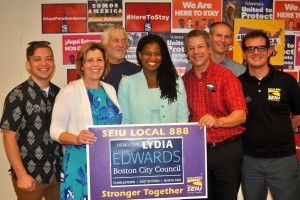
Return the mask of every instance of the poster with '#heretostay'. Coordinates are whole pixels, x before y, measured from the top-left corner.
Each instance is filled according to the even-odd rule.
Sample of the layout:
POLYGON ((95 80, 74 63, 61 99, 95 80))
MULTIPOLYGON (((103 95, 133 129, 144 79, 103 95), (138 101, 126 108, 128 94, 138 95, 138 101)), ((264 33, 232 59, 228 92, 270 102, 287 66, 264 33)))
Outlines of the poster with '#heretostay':
POLYGON ((171 3, 137 3, 126 1, 125 4, 125 8, 126 12, 124 13, 125 17, 125 27, 126 31, 147 32, 157 32, 170 31, 171 30, 170 26, 171 20, 170 18, 171 14, 171 3))
POLYGON ((103 199, 119 200, 130 199, 160 199, 164 198, 181 199, 185 197, 194 198, 207 198, 206 153, 206 132, 204 128, 200 130, 197 123, 186 123, 182 124, 160 124, 134 125, 92 126, 87 128, 97 136, 97 141, 87 147, 87 157, 89 200, 103 199))

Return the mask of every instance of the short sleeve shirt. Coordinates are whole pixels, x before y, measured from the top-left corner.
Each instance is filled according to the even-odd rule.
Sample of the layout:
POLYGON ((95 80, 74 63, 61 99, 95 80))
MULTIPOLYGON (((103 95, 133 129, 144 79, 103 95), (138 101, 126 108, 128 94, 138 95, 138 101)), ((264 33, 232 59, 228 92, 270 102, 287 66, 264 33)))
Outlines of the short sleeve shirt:
POLYGON ((51 83, 50 82, 48 95, 33 81, 31 77, 30 78, 12 90, 6 97, 0 127, 3 129, 13 131, 17 133, 17 142, 20 149, 20 153, 22 161, 27 172, 29 174, 34 178, 37 183, 47 183, 51 182, 51 178, 54 172, 59 179, 62 152, 60 144, 52 140, 49 133, 53 105, 56 96, 59 91, 58 87, 51 83))
POLYGON ((255 157, 268 158, 284 157, 296 154, 295 145, 294 132, 291 121, 290 114, 296 115, 300 115, 300 88, 295 78, 289 74, 276 70, 270 65, 269 67, 270 71, 265 77, 259 80, 255 76, 251 76, 248 71, 239 77, 242 84, 248 111, 247 119, 245 125, 246 130, 243 135, 244 150, 244 154, 255 157))
MULTIPOLYGON (((191 113, 189 119, 190 122, 198 122, 204 115, 209 114, 216 118, 225 117, 235 110, 243 110, 247 111, 241 84, 235 75, 228 69, 211 61, 206 71, 201 74, 201 80, 194 73, 194 68, 188 72, 183 77, 184 83, 186 88, 188 104, 191 113)), ((221 142, 233 136, 241 134, 244 130, 244 128, 240 126, 230 128, 212 128, 207 130, 207 143, 216 142, 221 142)))

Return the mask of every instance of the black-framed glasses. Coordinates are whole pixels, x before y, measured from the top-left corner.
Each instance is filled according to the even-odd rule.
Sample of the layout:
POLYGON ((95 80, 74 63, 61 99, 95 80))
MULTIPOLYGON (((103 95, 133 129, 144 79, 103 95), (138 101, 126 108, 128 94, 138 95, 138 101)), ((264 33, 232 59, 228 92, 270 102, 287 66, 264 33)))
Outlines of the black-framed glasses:
POLYGON ((256 49, 257 49, 259 53, 263 53, 266 52, 267 48, 268 50, 268 46, 266 45, 261 45, 259 46, 251 46, 245 47, 245 51, 248 53, 254 53, 256 49))
POLYGON ((39 46, 50 46, 51 43, 47 41, 31 41, 33 42, 29 42, 28 45, 32 47, 39 46))

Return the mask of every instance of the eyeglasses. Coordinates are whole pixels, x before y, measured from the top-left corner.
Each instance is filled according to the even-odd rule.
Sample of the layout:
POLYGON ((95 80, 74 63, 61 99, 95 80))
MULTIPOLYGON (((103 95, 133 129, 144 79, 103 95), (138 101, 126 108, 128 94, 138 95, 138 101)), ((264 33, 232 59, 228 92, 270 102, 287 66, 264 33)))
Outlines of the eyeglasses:
POLYGON ((268 48, 268 46, 266 45, 262 45, 260 46, 253 46, 245 47, 245 51, 248 53, 254 53, 256 49, 257 49, 259 53, 264 53, 268 48))
POLYGON ((51 43, 47 41, 33 41, 27 44, 32 47, 41 46, 50 46, 51 43))

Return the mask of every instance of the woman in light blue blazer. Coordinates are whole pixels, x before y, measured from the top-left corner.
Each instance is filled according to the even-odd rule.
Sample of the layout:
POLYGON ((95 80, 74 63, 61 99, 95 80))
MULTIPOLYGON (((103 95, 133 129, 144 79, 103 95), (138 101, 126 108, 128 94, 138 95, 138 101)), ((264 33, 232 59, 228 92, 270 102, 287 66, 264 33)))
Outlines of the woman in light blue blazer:
POLYGON ((138 63, 143 69, 142 71, 136 74, 122 78, 119 87, 118 94, 118 98, 123 114, 123 124, 138 124, 161 123, 174 123, 179 122, 181 123, 188 122, 189 112, 187 101, 186 93, 182 79, 178 74, 171 59, 166 42, 159 35, 149 35, 144 37, 139 42, 136 51, 138 63))

